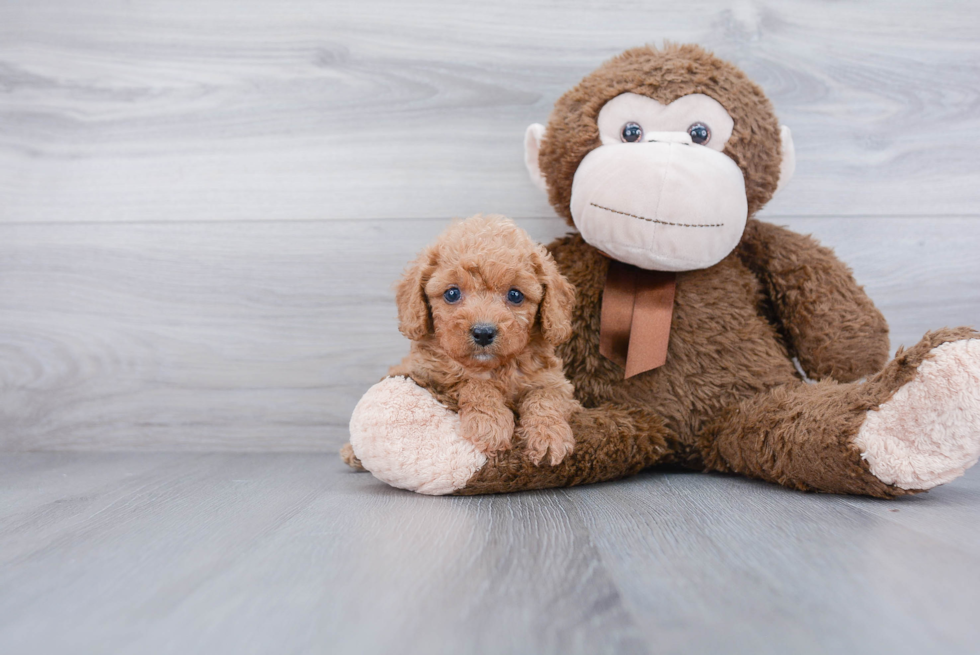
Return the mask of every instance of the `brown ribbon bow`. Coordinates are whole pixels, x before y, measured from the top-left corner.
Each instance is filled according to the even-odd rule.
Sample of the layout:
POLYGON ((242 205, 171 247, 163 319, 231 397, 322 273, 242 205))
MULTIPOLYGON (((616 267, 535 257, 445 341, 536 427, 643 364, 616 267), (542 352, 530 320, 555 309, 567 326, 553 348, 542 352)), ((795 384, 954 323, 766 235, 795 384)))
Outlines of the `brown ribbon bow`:
POLYGON ((611 259, 604 290, 601 311, 600 338, 600 354, 625 368, 625 379, 665 364, 673 310, 676 276, 673 272, 649 271, 611 259))

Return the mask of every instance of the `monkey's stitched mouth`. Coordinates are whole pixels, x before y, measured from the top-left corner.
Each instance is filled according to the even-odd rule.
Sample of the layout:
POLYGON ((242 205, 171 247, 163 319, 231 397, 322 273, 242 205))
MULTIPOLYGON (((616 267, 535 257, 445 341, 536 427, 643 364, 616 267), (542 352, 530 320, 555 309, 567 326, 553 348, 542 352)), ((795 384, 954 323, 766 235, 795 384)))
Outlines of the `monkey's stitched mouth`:
POLYGON ((701 227, 723 227, 724 223, 718 224, 692 224, 669 222, 651 218, 644 217, 613 209, 599 205, 595 203, 590 203, 591 206, 613 213, 622 215, 653 223, 671 226, 686 227, 692 227, 696 228, 701 227))

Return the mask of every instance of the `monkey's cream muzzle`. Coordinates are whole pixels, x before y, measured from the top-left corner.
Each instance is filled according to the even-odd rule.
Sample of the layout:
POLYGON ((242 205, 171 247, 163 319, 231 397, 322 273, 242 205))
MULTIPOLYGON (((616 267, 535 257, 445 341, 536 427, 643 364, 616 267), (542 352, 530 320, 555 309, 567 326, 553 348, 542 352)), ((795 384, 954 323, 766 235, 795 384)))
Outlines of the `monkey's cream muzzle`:
POLYGON ((645 143, 619 143, 600 146, 589 153, 578 167, 573 180, 570 207, 574 222, 585 241, 617 260, 648 270, 683 271, 707 268, 719 262, 733 250, 739 242, 746 225, 748 210, 743 176, 738 166, 727 156, 715 150, 694 145, 686 132, 656 132, 647 134, 645 143))

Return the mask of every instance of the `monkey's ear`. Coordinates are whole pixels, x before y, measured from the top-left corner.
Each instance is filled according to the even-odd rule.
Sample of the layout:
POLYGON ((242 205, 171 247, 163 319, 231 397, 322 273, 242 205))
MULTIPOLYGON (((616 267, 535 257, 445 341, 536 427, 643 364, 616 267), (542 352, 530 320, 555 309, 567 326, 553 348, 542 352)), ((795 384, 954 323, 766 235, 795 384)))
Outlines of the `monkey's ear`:
POLYGON ((795 150, 790 129, 784 125, 780 129, 781 153, 780 174, 775 194, 784 188, 794 174, 796 165, 795 150))
POLYGON ((575 289, 561 274, 551 255, 542 246, 538 251, 538 276, 544 288, 544 293, 539 309, 542 333, 546 340, 554 345, 558 345, 568 340, 572 332, 572 313, 575 301, 575 289))
POLYGON ((539 162, 539 154, 541 142, 545 133, 545 126, 541 124, 536 123, 529 126, 526 131, 524 140, 525 154, 525 163, 533 183, 541 190, 547 192, 547 187, 546 182, 541 172, 539 162))
POLYGON ((396 300, 399 322, 399 331, 410 340, 416 341, 421 339, 432 332, 432 322, 427 298, 425 292, 425 286, 432 272, 435 262, 435 253, 428 249, 420 254, 417 260, 413 261, 405 271, 396 288, 396 300))

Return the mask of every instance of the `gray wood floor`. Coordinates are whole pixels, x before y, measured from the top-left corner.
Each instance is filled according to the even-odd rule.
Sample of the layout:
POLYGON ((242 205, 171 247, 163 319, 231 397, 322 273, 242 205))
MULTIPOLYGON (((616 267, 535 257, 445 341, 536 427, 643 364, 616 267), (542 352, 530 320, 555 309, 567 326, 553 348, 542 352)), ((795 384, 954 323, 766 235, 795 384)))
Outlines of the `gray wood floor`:
POLYGON ((971 1, 669 0, 590 2, 387 0, 170 0, 163 2, 0 0, 0 653, 361 653, 980 652, 980 471, 925 495, 890 502, 801 494, 738 478, 654 471, 620 483, 501 497, 432 499, 389 489, 368 475, 345 472, 336 455, 355 401, 407 348, 397 331, 391 286, 405 263, 454 216, 505 212, 543 242, 566 230, 523 171, 523 128, 546 120, 554 99, 602 61, 629 46, 665 40, 701 43, 744 68, 768 92, 782 121, 793 129, 798 156, 797 176, 761 217, 813 235, 836 249, 890 320, 893 349, 943 325, 980 325, 980 3, 971 1))
POLYGON ((0 455, 0 649, 5 655, 49 653, 512 653, 976 653, 980 629, 980 471, 927 494, 892 502, 798 493, 746 479, 693 473, 649 472, 629 480, 583 488, 477 498, 430 498, 388 488, 367 474, 349 472, 330 454, 181 454, 31 453, 0 455))

